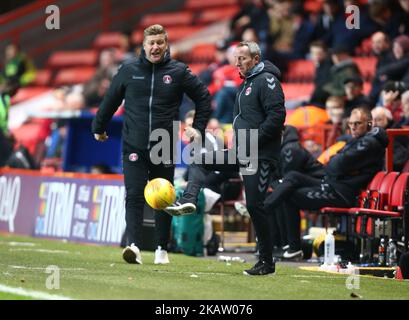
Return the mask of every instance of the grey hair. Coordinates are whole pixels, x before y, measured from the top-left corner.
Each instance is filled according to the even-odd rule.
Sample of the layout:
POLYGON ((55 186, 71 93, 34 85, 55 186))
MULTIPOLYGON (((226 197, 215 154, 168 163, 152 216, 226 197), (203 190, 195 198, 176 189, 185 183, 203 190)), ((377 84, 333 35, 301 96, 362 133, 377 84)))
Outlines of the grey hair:
POLYGON ((242 47, 246 46, 248 47, 250 52, 250 56, 253 58, 257 55, 261 58, 261 51, 259 46, 256 42, 252 41, 242 41, 236 46, 238 47, 242 47))
POLYGON ((393 119, 393 116, 390 110, 385 107, 381 106, 378 106, 371 110, 372 117, 373 117, 378 113, 383 113, 389 121, 393 119))
POLYGON ((408 103, 409 103, 409 90, 408 90, 404 92, 401 97, 401 101, 403 104, 408 103))

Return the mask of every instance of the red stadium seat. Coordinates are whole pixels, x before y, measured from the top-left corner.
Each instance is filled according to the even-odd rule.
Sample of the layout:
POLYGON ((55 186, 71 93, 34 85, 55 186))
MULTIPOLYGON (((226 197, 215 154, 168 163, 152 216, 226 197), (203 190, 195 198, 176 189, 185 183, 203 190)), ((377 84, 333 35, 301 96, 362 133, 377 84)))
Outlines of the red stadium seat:
POLYGON ((197 63, 208 63, 213 62, 216 51, 216 45, 212 43, 203 43, 205 44, 200 44, 196 45, 192 48, 190 53, 187 58, 190 61, 197 63))
POLYGON ((47 62, 47 66, 54 69, 61 68, 75 67, 90 66, 95 66, 98 61, 98 54, 96 50, 77 50, 73 51, 58 51, 53 53, 49 58, 47 62))
POLYGON ((189 69, 190 69, 192 73, 197 75, 202 71, 206 69, 208 65, 207 63, 193 63, 189 64, 189 69))
POLYGON ((102 33, 97 36, 93 43, 93 47, 96 49, 100 50, 108 48, 117 48, 121 47, 124 35, 122 33, 118 32, 105 32, 107 33, 102 33))
POLYGON ((295 100, 303 98, 308 97, 310 96, 314 89, 314 84, 312 83, 282 83, 282 85, 284 92, 286 100, 295 100))
POLYGON ((300 60, 294 60, 289 63, 288 67, 288 71, 285 76, 286 81, 291 82, 312 82, 315 74, 315 67, 312 61, 299 59, 300 60))
POLYGON ((41 70, 36 70, 36 73, 34 81, 29 85, 36 86, 46 86, 50 85, 51 80, 52 76, 52 72, 50 70, 46 69, 39 69, 41 70))
POLYGON ((193 13, 185 11, 185 12, 158 13, 154 13, 145 15, 142 19, 139 25, 141 28, 145 28, 151 25, 160 23, 163 27, 178 26, 187 26, 193 24, 193 13))
POLYGON ((13 105, 21 102, 35 97, 46 92, 50 91, 51 89, 50 87, 46 87, 41 86, 37 87, 23 87, 18 90, 16 95, 11 99, 11 104, 13 105))
MULTIPOLYGON (((167 27, 166 30, 168 35, 169 41, 174 42, 190 36, 195 33, 203 29, 203 26, 189 26, 188 28, 185 26, 174 26, 172 27, 167 27)), ((138 29, 140 30, 137 30, 132 33, 131 40, 133 44, 141 44, 143 41, 143 29, 138 29)))
POLYGON ((359 68, 364 79, 369 81, 372 80, 375 74, 377 59, 374 55, 369 57, 354 57, 353 60, 355 61, 359 68))
POLYGON ((364 39, 361 43, 355 50, 355 54, 358 56, 368 56, 372 54, 372 41, 371 37, 364 39))
POLYGON ((82 68, 69 68, 60 70, 57 74, 54 81, 54 86, 72 85, 74 84, 83 83, 89 81, 94 75, 96 71, 97 70, 93 67, 86 67, 82 68))
POLYGON ((198 10, 196 11, 202 10, 213 7, 218 7, 235 5, 239 4, 239 0, 205 0, 207 1, 199 0, 186 0, 184 8, 188 10, 198 10))
POLYGON ((207 24, 231 19, 240 9, 239 6, 231 6, 227 7, 210 9, 205 10, 201 12, 195 23, 200 24, 207 24))

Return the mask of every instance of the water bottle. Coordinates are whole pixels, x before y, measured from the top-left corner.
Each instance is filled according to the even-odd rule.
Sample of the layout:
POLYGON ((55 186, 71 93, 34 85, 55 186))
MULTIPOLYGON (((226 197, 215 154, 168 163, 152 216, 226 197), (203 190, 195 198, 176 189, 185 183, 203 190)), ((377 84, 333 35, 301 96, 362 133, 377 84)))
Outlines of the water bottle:
POLYGON ((335 250, 335 238, 332 232, 328 232, 325 238, 324 247, 324 264, 326 265, 330 265, 334 264, 335 250))
POLYGON ((386 262, 389 267, 393 267, 397 265, 397 247, 395 243, 392 239, 389 239, 389 241, 387 249, 387 257, 386 262))
POLYGON ((386 261, 385 262, 386 258, 385 256, 386 252, 385 244, 385 239, 383 238, 381 238, 380 243, 378 250, 378 262, 379 266, 384 266, 386 261))

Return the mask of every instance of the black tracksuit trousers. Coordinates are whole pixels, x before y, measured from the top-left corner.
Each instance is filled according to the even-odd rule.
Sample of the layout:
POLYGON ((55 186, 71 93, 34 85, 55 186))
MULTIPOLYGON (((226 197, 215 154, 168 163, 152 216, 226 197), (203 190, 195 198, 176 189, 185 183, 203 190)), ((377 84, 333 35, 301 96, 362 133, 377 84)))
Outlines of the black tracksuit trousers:
MULTIPOLYGON (((275 169, 272 161, 267 161, 259 160, 256 171, 249 169, 248 174, 243 174, 243 179, 246 198, 246 205, 251 217, 255 230, 260 255, 259 259, 272 265, 272 236, 268 217, 264 211, 263 205, 266 193, 269 183, 270 172, 275 169)), ((201 164, 197 162, 193 163, 190 167, 188 185, 184 193, 183 198, 195 203, 197 202, 197 197, 200 189, 203 185, 207 171, 236 172, 240 171, 240 165, 237 160, 233 163, 229 163, 227 159, 237 159, 231 154, 234 150, 219 151, 209 152, 201 155, 201 164), (218 159, 221 164, 216 164, 218 159)))
MULTIPOLYGON (((175 167, 173 165, 166 165, 162 164, 156 165, 151 162, 148 149, 136 152, 136 158, 134 155, 130 157, 130 153, 123 153, 123 166, 124 180, 126 191, 126 229, 125 233, 126 239, 126 245, 133 243, 138 247, 142 247, 143 216, 145 203, 144 194, 144 189, 148 181, 158 177, 167 179, 173 184, 175 167)), ((172 216, 163 211, 155 211, 155 226, 156 244, 166 250, 170 235, 170 231, 172 216)))
POLYGON ((286 175, 281 184, 279 184, 266 200, 266 211, 269 212, 281 205, 285 211, 287 233, 288 243, 291 249, 295 251, 301 250, 300 223, 300 219, 299 210, 318 210, 324 207, 330 206, 341 207, 348 207, 352 206, 355 200, 355 196, 351 194, 347 197, 342 195, 337 192, 329 185, 324 183, 323 180, 306 175, 296 171, 292 171, 286 175))

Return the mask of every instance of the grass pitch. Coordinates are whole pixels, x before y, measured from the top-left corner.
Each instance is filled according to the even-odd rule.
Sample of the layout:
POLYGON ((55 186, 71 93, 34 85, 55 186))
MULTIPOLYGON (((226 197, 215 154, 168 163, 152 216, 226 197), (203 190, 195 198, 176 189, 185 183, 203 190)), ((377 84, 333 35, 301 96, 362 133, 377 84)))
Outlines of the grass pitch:
MULTIPOLYGON (((346 285, 347 276, 301 270, 295 267, 277 264, 277 271, 275 276, 251 277, 242 275, 243 269, 250 267, 251 263, 234 263, 228 264, 211 259, 190 257, 180 254, 170 254, 170 265, 153 265, 153 252, 142 252, 143 265, 128 265, 122 260, 120 248, 77 244, 10 235, 0 235, 0 299, 37 299, 63 297, 73 299, 97 299, 202 300, 315 299, 351 299, 351 292, 346 285), (47 289, 47 278, 56 273, 46 273, 47 267, 52 265, 59 267, 59 289, 47 289)), ((363 299, 409 299, 409 282, 371 277, 359 277, 359 289, 353 289, 363 299)))

